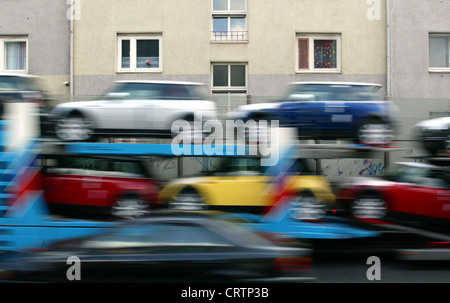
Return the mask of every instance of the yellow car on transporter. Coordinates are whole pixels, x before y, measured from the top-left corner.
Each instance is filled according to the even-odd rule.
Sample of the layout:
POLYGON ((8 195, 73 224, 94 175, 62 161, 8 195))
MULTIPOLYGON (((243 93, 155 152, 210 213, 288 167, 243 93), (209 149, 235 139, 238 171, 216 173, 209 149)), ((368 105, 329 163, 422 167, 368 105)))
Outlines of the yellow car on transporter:
MULTIPOLYGON (((278 193, 278 186, 274 181, 273 177, 264 173, 265 167, 260 165, 261 159, 248 157, 221 158, 219 164, 214 171, 208 172, 201 176, 174 180, 165 185, 160 192, 159 198, 163 206, 174 209, 182 209, 191 210, 208 209, 259 213, 263 213, 273 205, 278 193)), ((289 194, 289 214, 296 219, 319 219, 326 215, 327 211, 331 209, 331 205, 335 202, 335 197, 326 177, 314 175, 307 165, 306 160, 298 159, 289 175, 285 180, 286 189, 289 194)))

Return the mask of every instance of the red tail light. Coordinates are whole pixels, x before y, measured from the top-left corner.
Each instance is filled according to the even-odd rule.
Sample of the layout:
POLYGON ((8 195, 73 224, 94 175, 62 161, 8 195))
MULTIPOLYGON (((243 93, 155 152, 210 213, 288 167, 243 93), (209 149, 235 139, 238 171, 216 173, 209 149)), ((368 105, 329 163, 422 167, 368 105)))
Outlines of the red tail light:
POLYGON ((278 271, 306 271, 311 270, 312 258, 308 257, 282 257, 280 258, 276 258, 275 261, 275 270, 278 271))
POLYGON ((450 242, 430 242, 428 243, 427 244, 427 248, 450 248, 450 242))

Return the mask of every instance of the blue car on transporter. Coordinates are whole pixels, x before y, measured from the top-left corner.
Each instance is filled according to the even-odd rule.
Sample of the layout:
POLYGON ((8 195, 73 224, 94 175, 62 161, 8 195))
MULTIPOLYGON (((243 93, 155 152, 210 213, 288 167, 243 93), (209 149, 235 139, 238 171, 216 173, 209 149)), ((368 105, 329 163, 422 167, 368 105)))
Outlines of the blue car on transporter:
POLYGON ((352 140, 353 142, 371 145, 387 145, 394 140, 395 129, 398 125, 398 108, 391 102, 385 101, 380 92, 382 85, 370 83, 332 82, 295 82, 288 85, 287 91, 278 102, 245 105, 240 107, 229 115, 233 119, 247 121, 252 119, 257 121, 266 120, 279 120, 279 127, 294 127, 298 130, 299 138, 304 139, 327 139, 331 140, 342 139, 352 140))

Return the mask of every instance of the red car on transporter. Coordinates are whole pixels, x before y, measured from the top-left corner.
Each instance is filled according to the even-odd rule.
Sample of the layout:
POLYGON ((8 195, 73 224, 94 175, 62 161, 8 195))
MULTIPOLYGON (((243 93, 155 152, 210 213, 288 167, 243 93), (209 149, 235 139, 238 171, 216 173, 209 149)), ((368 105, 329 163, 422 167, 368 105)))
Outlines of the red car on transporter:
POLYGON ((127 157, 92 156, 74 155, 45 155, 43 159, 42 172, 45 199, 51 211, 55 213, 75 214, 80 212, 92 214, 105 214, 120 217, 134 217, 142 215, 148 210, 157 206, 159 187, 158 183, 152 176, 146 164, 141 158, 127 157))
POLYGON ((362 219, 394 219, 421 225, 446 227, 450 227, 450 168, 443 166, 421 163, 398 163, 399 167, 394 172, 385 177, 371 178, 372 177, 352 178, 343 184, 337 192, 337 202, 341 209, 349 212, 351 216, 362 219))

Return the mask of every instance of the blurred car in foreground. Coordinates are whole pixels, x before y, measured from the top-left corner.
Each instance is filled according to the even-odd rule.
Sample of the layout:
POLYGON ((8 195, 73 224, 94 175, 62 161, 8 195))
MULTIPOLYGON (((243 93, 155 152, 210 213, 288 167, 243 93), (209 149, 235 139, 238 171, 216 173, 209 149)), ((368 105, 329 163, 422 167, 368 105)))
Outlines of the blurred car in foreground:
POLYGON ((286 246, 278 245, 266 237, 252 232, 240 225, 219 219, 209 214, 165 212, 159 212, 150 216, 121 224, 111 230, 99 235, 57 243, 48 251, 31 254, 27 257, 19 257, 10 264, 4 274, 8 273, 10 279, 17 280, 52 281, 70 282, 67 278, 67 271, 71 265, 67 263, 69 257, 75 256, 80 260, 81 282, 124 282, 128 283, 155 282, 220 282, 243 281, 295 281, 304 279, 306 274, 311 268, 311 250, 300 246, 286 246))
POLYGON ((181 119, 192 123, 196 121, 203 122, 210 119, 216 119, 216 107, 214 102, 209 100, 204 85, 197 83, 173 81, 118 81, 112 90, 99 100, 62 103, 56 106, 51 113, 51 118, 55 128, 55 133, 58 138, 65 141, 87 141, 92 140, 96 137, 124 135, 129 136, 145 136, 149 137, 170 136, 174 135, 171 129, 174 121, 181 119))
MULTIPOLYGON (((165 185, 160 192, 159 199, 161 203, 170 208, 179 209, 209 209, 229 211, 238 211, 258 213, 263 213, 273 206, 275 198, 278 194, 276 183, 272 183, 275 178, 265 173, 265 167, 261 165, 261 159, 256 157, 224 157, 213 171, 207 172, 202 176, 174 180, 165 185)), ((290 213, 293 218, 301 220, 311 220, 323 218, 334 202, 335 197, 326 177, 314 175, 305 161, 299 159, 286 181, 287 187, 285 192, 290 198, 290 213)))
POLYGON ((421 225, 450 226, 450 168, 430 164, 410 162, 412 163, 398 163, 399 167, 391 174, 383 178, 353 178, 348 180, 337 193, 337 203, 349 211, 353 217, 366 219, 395 219, 403 221, 409 221, 413 224, 417 223, 421 225))
POLYGON ((43 167, 42 171, 44 192, 45 199, 52 212, 73 215, 82 213, 91 214, 106 214, 118 217, 134 217, 142 215, 157 205, 159 186, 156 179, 152 175, 148 167, 142 159, 130 157, 108 156, 60 155, 44 155, 43 160, 43 167))
POLYGON ((395 130, 398 125, 398 110, 394 104, 383 99, 379 93, 382 85, 369 83, 337 82, 297 82, 289 84, 286 93, 278 102, 259 104, 245 105, 240 107, 229 116, 235 120, 278 120, 280 126, 297 128, 300 139, 349 139, 359 143, 374 145, 388 145, 394 140, 395 130))
POLYGON ((450 117, 440 117, 419 122, 414 126, 413 130, 413 134, 414 138, 422 148, 433 156, 443 156, 447 157, 450 153, 450 117))
POLYGON ((43 90, 39 82, 39 77, 26 74, 18 74, 0 73, 0 98, 1 114, 3 114, 3 104, 6 102, 23 102, 36 104, 40 121, 41 132, 44 133, 48 131, 49 123, 48 125, 49 98, 43 90))

